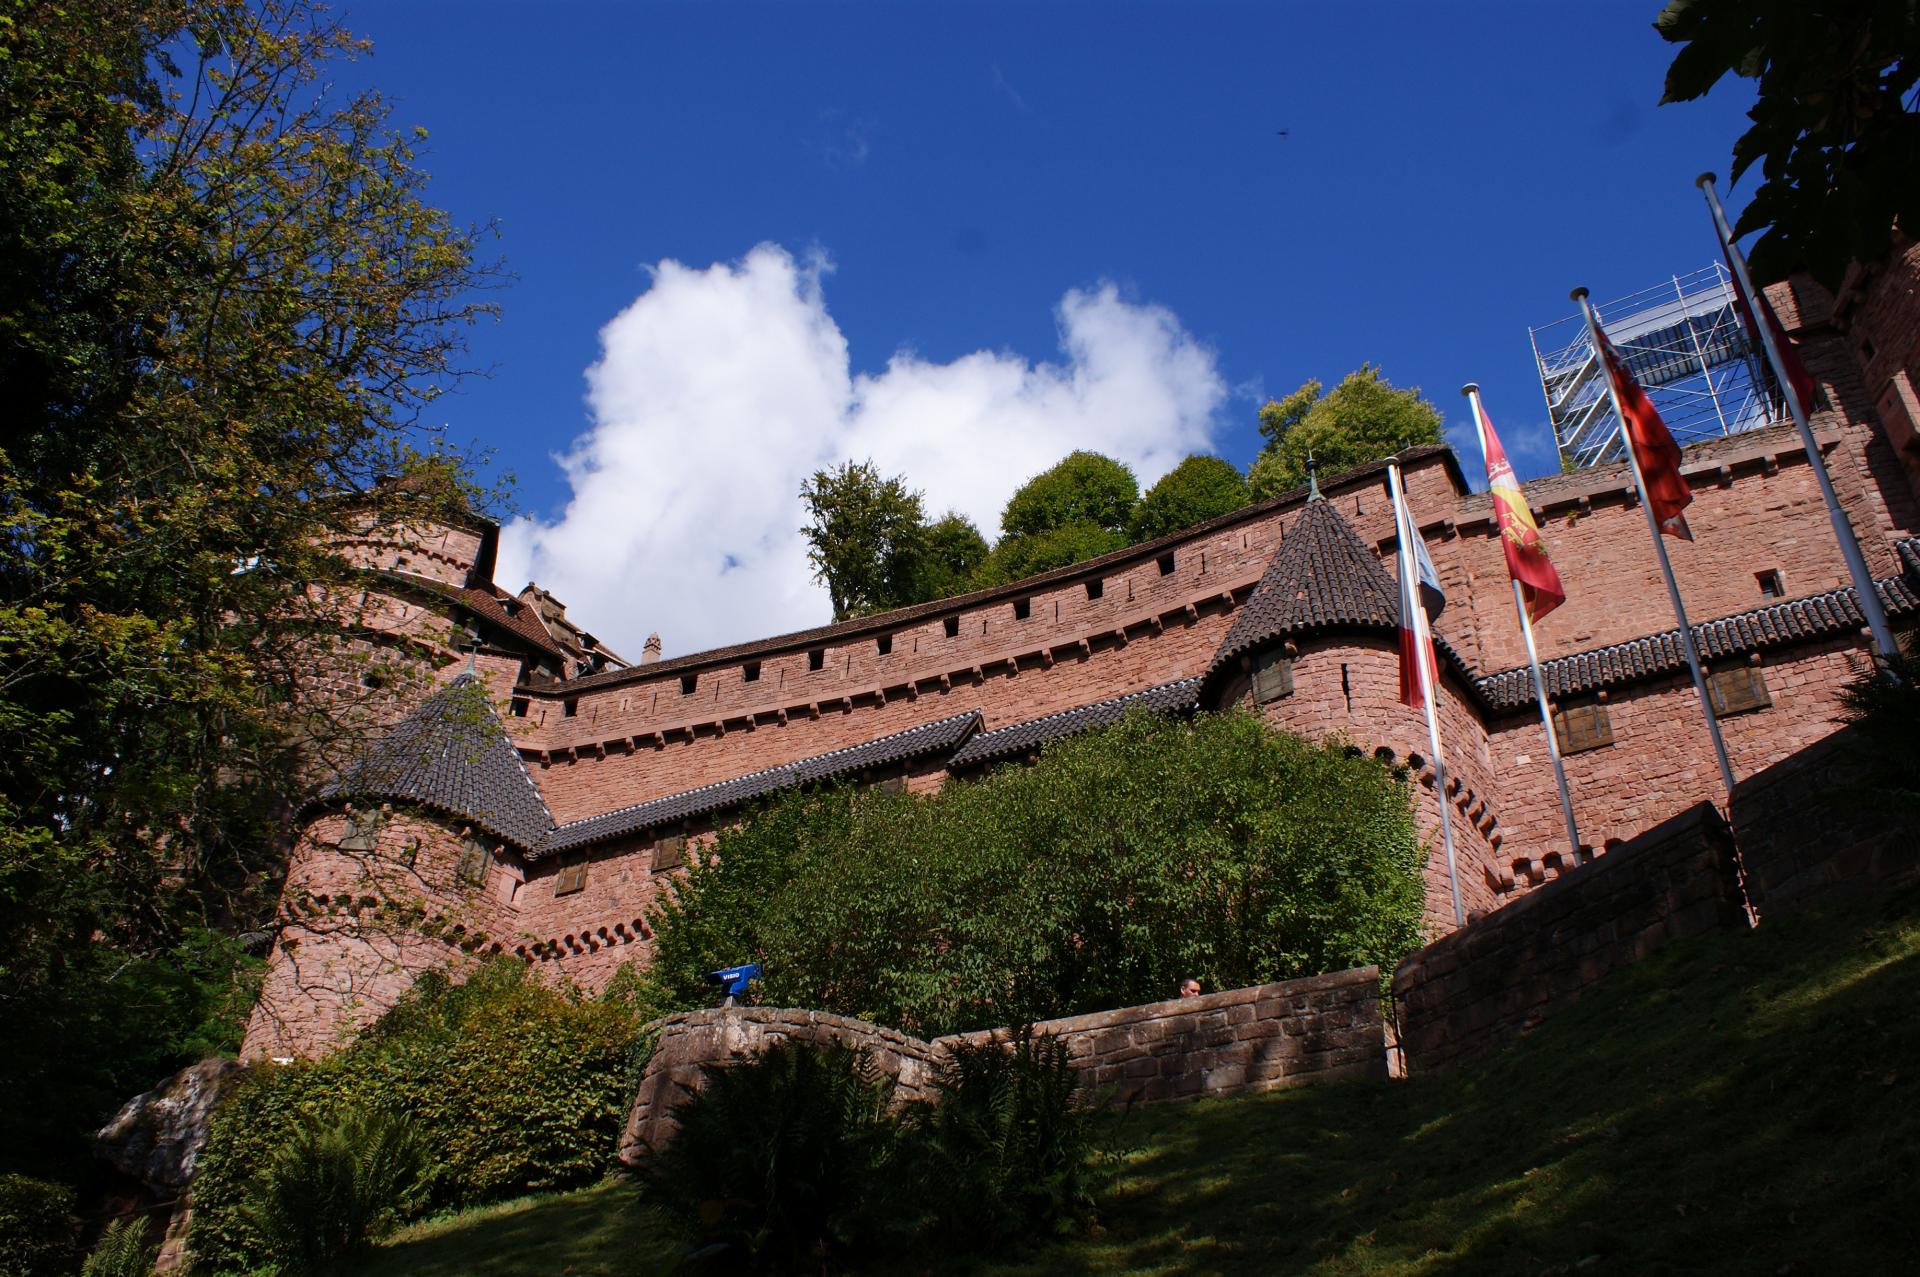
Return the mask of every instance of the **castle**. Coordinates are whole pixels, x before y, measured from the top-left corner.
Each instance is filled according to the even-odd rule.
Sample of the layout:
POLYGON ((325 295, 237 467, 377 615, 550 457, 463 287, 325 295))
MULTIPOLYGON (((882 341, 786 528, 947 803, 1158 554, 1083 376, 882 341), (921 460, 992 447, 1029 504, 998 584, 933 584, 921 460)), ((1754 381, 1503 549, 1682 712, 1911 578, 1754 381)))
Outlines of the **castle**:
MULTIPOLYGON (((1439 830, 1441 803, 1452 805, 1459 892, 1468 911, 1492 911, 1572 867, 1489 498, 1471 490, 1451 450, 1427 446, 1399 456, 1410 506, 1446 589, 1438 699, 1449 783, 1436 786, 1423 715, 1398 702, 1394 523, 1381 462, 1163 538, 999 588, 730 647, 630 665, 567 620, 562 605, 534 587, 510 596, 491 579, 498 528, 481 520, 373 534, 348 549, 370 574, 396 632, 437 621, 468 637, 461 656, 443 648, 440 684, 318 795, 303 814, 263 993, 247 1030, 246 1055, 282 1057, 319 1052, 372 1019, 428 968, 508 953, 591 990, 649 951, 648 910, 693 847, 757 796, 832 780, 930 790, 950 778, 1029 758, 1048 742, 1113 720, 1134 706, 1167 713, 1246 704, 1283 728, 1314 736, 1335 733, 1410 770, 1422 837, 1432 835, 1426 914, 1436 936, 1455 926, 1439 830)), ((1797 432, 1786 423, 1688 449, 1694 542, 1670 547, 1736 775, 1750 776, 1831 733, 1841 688, 1869 659, 1861 614, 1797 432)), ((1618 462, 1524 485, 1569 595, 1536 634, 1586 859, 1723 790, 1626 465, 1618 462)), ((1920 614, 1920 248, 1910 244, 1883 269, 1853 273, 1837 298, 1802 280, 1769 291, 1821 392, 1815 432, 1892 622, 1906 642, 1920 614)))

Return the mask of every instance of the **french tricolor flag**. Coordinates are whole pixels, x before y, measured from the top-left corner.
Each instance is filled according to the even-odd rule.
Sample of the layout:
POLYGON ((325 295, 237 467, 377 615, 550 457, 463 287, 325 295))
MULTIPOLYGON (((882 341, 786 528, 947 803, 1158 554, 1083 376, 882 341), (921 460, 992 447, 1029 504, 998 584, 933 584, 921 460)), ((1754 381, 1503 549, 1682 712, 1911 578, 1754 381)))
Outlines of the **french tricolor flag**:
POLYGON ((1425 708, 1427 687, 1438 686, 1438 671, 1430 624, 1444 610, 1445 598, 1439 577, 1396 484, 1393 491, 1399 545, 1402 551, 1397 555, 1400 598, 1399 650, 1400 654, 1400 701, 1410 707, 1425 708))

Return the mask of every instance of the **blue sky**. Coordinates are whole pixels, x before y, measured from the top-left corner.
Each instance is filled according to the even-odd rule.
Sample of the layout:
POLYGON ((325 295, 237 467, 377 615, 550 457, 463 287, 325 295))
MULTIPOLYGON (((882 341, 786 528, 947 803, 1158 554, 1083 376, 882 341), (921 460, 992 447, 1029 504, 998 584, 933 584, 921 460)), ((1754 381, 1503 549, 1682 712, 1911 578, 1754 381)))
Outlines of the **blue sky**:
MULTIPOLYGON (((376 44, 350 78, 380 85, 396 102, 395 121, 428 129, 433 198, 464 221, 495 221, 515 281, 501 297, 504 314, 475 334, 475 357, 494 373, 442 403, 454 438, 476 440, 516 474, 529 517, 510 569, 540 570, 544 583, 627 503, 639 511, 713 481, 711 463, 649 466, 676 451, 676 429, 714 436, 700 406, 767 369, 767 389, 730 410, 779 401, 784 354, 715 351, 709 379, 649 400, 663 370, 701 362, 700 340, 735 347, 765 330, 750 299, 731 321, 706 326, 723 283, 786 308, 793 370, 844 360, 869 424, 855 412, 817 429, 773 414, 759 433, 743 427, 724 456, 806 440, 805 463, 944 419, 964 369, 989 381, 1046 363, 1059 375, 1018 392, 1035 416, 1012 443, 978 430, 1006 455, 1002 471, 1051 438, 1044 415, 1111 365, 1144 363, 1164 371, 1152 384, 1121 383, 1073 401, 1085 420, 1058 441, 1077 447, 1116 404, 1139 401, 1182 424, 1115 449, 1147 470, 1195 440, 1243 466, 1257 450, 1261 398, 1373 362, 1396 384, 1420 386, 1451 420, 1461 416, 1460 382, 1477 379, 1523 477, 1554 467, 1527 328, 1568 312, 1577 283, 1607 299, 1706 264, 1715 250, 1693 177, 1722 170, 1751 99, 1745 84, 1726 85, 1703 103, 1659 107, 1670 49, 1649 26, 1659 3, 526 5, 468 1, 346 4, 346 21, 376 44), (689 270, 680 304, 650 293, 663 261, 689 270), (601 331, 625 310, 638 311, 625 355, 601 331), (920 397, 904 393, 889 361, 909 351, 920 397), (584 484, 605 473, 619 497, 587 501, 584 484), (741 265, 763 243, 785 255, 741 265)), ((683 580, 604 576, 571 582, 579 596, 644 595, 644 607, 599 606, 612 641, 637 648, 651 615, 706 606, 691 584, 763 556, 770 572, 792 568, 792 549, 719 494, 705 523, 739 528, 708 545, 684 522, 608 550, 611 558, 682 546, 706 565, 683 580)), ((819 605, 802 597, 757 612, 742 600, 717 625, 685 627, 691 643, 770 633, 819 605)), ((881 460, 912 459, 932 473, 908 472, 917 487, 971 512, 1005 495, 941 489, 950 460, 931 443, 877 447, 881 460)), ((772 515, 790 533, 798 504, 772 515)))

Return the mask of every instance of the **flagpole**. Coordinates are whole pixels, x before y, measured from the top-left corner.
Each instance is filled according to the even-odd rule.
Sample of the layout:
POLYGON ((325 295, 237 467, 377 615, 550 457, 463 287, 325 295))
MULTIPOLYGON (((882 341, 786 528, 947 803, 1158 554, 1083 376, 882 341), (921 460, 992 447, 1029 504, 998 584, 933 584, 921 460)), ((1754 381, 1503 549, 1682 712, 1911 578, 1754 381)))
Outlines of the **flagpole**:
POLYGON ((1610 399, 1627 444, 1626 448, 1636 488, 1678 624, 1680 640, 1706 721, 1730 807, 1736 783, 1706 685, 1698 652, 1664 542, 1662 532, 1653 512, 1639 458, 1611 372, 1606 366, 1604 343, 1597 316, 1588 298, 1588 290, 1582 287, 1572 290, 1571 297, 1579 303, 1605 379, 1610 399))
POLYGON ((1870 571, 1851 524, 1843 513, 1809 421, 1810 405, 1802 403, 1790 377, 1772 325, 1765 322, 1761 307, 1767 304, 1754 287, 1744 255, 1739 251, 1715 189, 1715 174, 1705 172, 1697 180, 1738 283, 1745 294, 1754 329, 1783 392, 1823 498, 1862 611, 1883 660, 1892 661, 1899 653, 1870 571))
MULTIPOLYGON (((1536 699, 1554 772, 1566 830, 1573 859, 1569 867, 1580 863, 1580 846, 1576 820, 1549 707, 1530 619, 1519 580, 1511 579, 1516 610, 1524 640, 1536 699)), ((1469 400, 1477 437, 1484 459, 1487 453, 1487 444, 1482 425, 1483 417, 1478 384, 1468 382, 1461 391, 1469 400)))
POLYGON ((1420 604, 1417 583, 1410 575, 1413 571, 1412 538, 1417 535, 1405 502, 1397 463, 1389 462, 1387 469, 1395 513, 1401 598, 1406 609, 1412 613, 1415 641, 1415 663, 1419 673, 1435 776, 1435 790, 1440 809, 1444 847, 1456 927, 1463 927, 1466 921, 1459 888, 1455 847, 1451 825, 1447 774, 1437 717, 1434 678, 1436 663, 1427 659, 1433 647, 1424 607, 1420 604))

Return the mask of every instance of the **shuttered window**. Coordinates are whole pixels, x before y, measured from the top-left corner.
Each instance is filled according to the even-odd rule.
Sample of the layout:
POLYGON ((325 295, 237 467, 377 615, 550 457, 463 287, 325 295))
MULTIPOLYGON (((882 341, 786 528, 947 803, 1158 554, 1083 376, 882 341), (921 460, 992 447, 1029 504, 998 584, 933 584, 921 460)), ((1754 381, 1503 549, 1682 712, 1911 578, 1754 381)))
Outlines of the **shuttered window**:
POLYGON ((1612 745, 1614 741, 1607 706, 1597 701, 1578 704, 1562 705, 1552 716, 1560 751, 1564 756, 1612 745))
POLYGON ((1253 678, 1253 693, 1256 705, 1266 706, 1293 693, 1293 661, 1281 652, 1275 651, 1262 656, 1255 668, 1253 678))
POLYGON ((556 877, 554 893, 556 897, 577 893, 583 890, 587 883, 589 864, 588 858, 583 855, 563 863, 556 877))
POLYGON ((674 834, 660 837, 655 843, 652 868, 656 871, 665 870, 679 867, 684 863, 685 835, 674 834))
POLYGON ((350 811, 346 829, 336 846, 344 851, 371 851, 375 849, 382 814, 376 809, 350 811))
POLYGON ((1738 665, 1712 671, 1708 677, 1708 690, 1715 714, 1725 716, 1769 707, 1772 703, 1761 668, 1756 665, 1738 665))
POLYGON ((459 881, 471 885, 484 885, 493 861, 493 851, 478 838, 470 838, 464 846, 456 870, 459 881))

